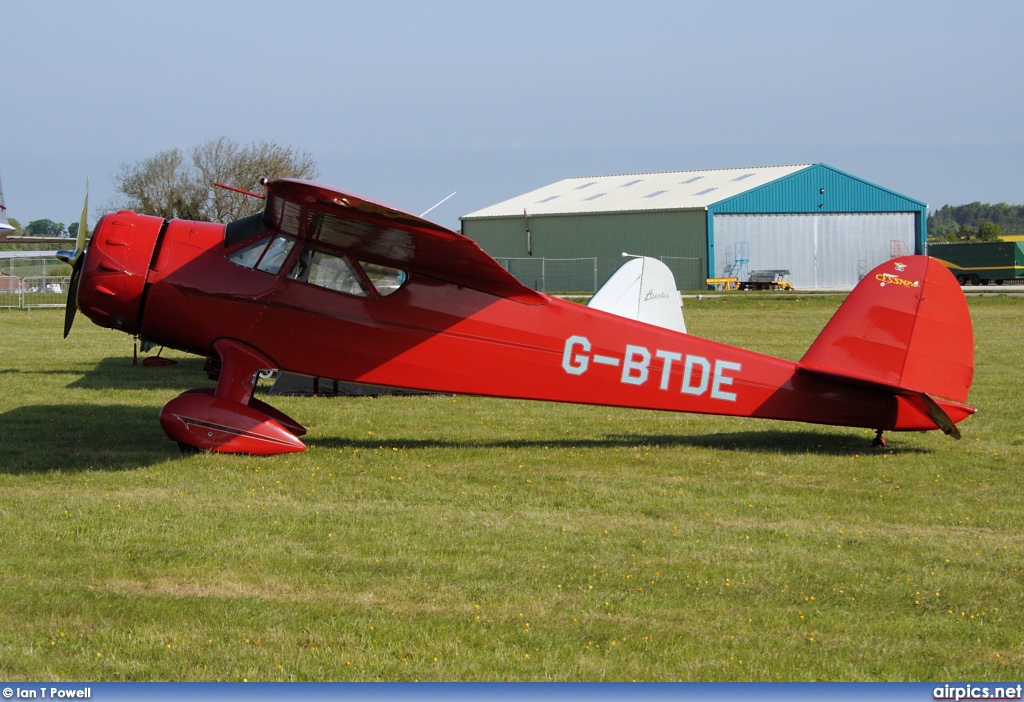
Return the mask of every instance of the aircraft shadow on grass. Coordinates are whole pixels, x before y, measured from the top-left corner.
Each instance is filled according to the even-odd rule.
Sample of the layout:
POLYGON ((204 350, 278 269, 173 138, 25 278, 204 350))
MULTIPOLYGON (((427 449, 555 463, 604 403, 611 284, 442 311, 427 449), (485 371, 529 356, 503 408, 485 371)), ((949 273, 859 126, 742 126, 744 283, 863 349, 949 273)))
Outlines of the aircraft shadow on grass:
MULTIPOLYGON (((347 439, 331 437, 307 438, 310 446, 337 450, 343 448, 370 450, 385 446, 397 446, 409 449, 449 448, 518 449, 552 448, 565 449, 606 449, 644 447, 672 449, 708 449, 718 451, 761 452, 783 455, 850 456, 884 452, 870 447, 870 436, 864 433, 843 435, 819 432, 812 430, 777 430, 724 432, 691 436, 658 434, 607 434, 601 437, 568 439, 563 437, 486 441, 478 440, 424 439, 416 438, 410 439, 396 438, 388 440, 347 439)), ((927 449, 914 446, 897 446, 889 448, 896 453, 930 453, 927 449)))
POLYGON ((178 362, 173 365, 149 367, 143 364, 144 357, 140 356, 138 364, 133 364, 130 357, 112 357, 104 359, 85 373, 76 372, 78 379, 68 385, 69 388, 94 390, 115 389, 144 389, 181 391, 196 385, 196 380, 205 376, 203 370, 205 359, 199 358, 174 359, 178 362))
POLYGON ((157 408, 141 406, 81 404, 58 405, 60 404, 23 406, 0 414, 0 446, 4 446, 0 461, 0 474, 28 474, 54 471, 71 472, 91 470, 116 471, 137 469, 175 458, 180 455, 177 445, 167 440, 156 420, 157 408))

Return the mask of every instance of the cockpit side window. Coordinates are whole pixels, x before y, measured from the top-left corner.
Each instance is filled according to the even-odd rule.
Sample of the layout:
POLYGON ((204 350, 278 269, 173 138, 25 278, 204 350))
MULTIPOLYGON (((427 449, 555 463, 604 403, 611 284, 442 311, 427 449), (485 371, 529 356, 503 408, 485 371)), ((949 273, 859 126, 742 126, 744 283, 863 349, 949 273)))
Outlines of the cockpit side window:
POLYGON ((369 295, 355 270, 345 257, 307 247, 300 254, 288 277, 305 283, 359 297, 368 297, 369 295))
POLYGON ((385 297, 397 291, 407 280, 408 274, 404 270, 364 261, 359 261, 359 264, 379 295, 385 297))

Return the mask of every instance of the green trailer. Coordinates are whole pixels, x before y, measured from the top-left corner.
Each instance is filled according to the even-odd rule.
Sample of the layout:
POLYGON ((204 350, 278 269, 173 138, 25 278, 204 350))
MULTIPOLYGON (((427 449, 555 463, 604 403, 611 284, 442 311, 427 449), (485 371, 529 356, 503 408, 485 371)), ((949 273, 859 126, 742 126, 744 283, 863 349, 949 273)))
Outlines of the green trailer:
POLYGON ((1022 242, 1000 242, 977 243, 936 243, 928 245, 928 255, 937 259, 949 268, 961 285, 977 285, 992 282, 999 284, 1008 281, 1024 278, 1024 251, 1021 247, 1022 242))

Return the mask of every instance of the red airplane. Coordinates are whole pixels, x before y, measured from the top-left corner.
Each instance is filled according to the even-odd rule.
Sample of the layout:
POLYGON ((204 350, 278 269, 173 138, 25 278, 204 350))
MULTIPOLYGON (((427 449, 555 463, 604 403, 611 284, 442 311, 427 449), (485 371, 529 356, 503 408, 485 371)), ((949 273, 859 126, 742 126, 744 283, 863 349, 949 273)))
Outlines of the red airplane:
POLYGON ((279 370, 320 378, 431 391, 775 419, 875 429, 882 445, 882 431, 942 431, 959 439, 957 424, 976 410, 965 403, 973 377, 973 330, 964 294, 946 267, 924 256, 905 256, 880 264, 861 281, 799 362, 775 358, 541 294, 521 284, 470 239, 424 219, 319 184, 279 178, 267 181, 264 212, 229 224, 170 220, 125 211, 103 216, 87 248, 64 254, 74 265, 64 336, 68 335, 76 306, 98 325, 123 331, 149 343, 205 356, 217 389, 190 390, 167 403, 159 417, 166 434, 184 448, 265 455, 305 450, 302 425, 252 395, 259 372, 279 370))

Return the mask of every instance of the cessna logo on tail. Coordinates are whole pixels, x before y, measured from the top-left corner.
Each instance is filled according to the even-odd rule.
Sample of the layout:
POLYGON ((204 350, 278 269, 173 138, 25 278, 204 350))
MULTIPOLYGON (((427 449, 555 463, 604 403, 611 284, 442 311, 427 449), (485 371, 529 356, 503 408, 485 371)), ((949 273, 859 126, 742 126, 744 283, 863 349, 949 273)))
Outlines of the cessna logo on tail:
POLYGON ((586 337, 576 335, 568 338, 565 342, 562 359, 563 370, 570 375, 583 375, 589 368, 591 363, 621 368, 620 383, 641 386, 648 382, 652 370, 651 366, 654 359, 655 371, 660 367, 659 389, 668 391, 673 371, 682 368, 682 378, 678 392, 698 396, 709 393, 712 399, 736 402, 736 394, 725 389, 733 384, 735 376, 729 374, 743 370, 740 363, 707 358, 700 356, 656 349, 653 354, 647 347, 627 344, 623 356, 609 356, 591 353, 591 342, 586 337))
POLYGON ((879 281, 882 287, 889 285, 897 285, 907 287, 915 288, 919 287, 919 281, 910 281, 890 273, 880 272, 875 275, 875 279, 879 281))

